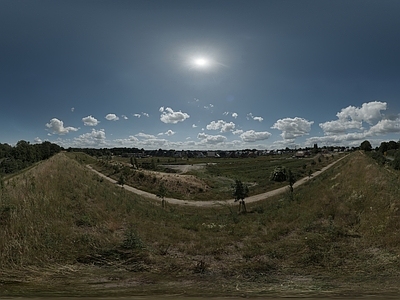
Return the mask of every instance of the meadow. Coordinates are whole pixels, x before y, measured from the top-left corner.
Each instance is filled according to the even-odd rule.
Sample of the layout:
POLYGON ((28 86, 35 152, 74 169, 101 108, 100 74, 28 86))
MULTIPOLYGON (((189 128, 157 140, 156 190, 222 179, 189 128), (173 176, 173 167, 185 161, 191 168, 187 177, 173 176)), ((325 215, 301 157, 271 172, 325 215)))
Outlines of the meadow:
MULTIPOLYGON (((291 170, 297 179, 303 178, 329 164, 345 154, 341 153, 336 155, 329 154, 325 155, 318 155, 307 158, 294 158, 290 155, 259 156, 252 158, 188 158, 182 159, 160 158, 141 158, 135 159, 136 163, 132 163, 132 159, 115 156, 110 159, 99 159, 94 166, 97 170, 117 180, 123 177, 124 183, 157 195, 160 184, 164 184, 166 188, 166 196, 179 199, 210 201, 232 199, 232 186, 237 178, 249 186, 250 195, 258 194, 287 185, 287 183, 274 181, 270 179, 272 172, 278 167, 291 170), (178 174, 170 165, 189 166, 203 166, 205 167, 191 169, 183 174, 178 174)), ((70 155, 80 155, 75 153, 70 155)))
POLYGON ((168 205, 163 209, 160 204, 126 191, 119 186, 104 180, 87 169, 84 165, 97 162, 90 156, 61 153, 8 180, 3 180, 1 185, 0 214, 0 296, 49 295, 80 296, 168 295, 235 296, 291 296, 399 293, 400 251, 398 232, 400 220, 400 203, 399 172, 379 164, 361 152, 354 152, 330 169, 296 189, 292 198, 285 194, 249 205, 247 214, 238 214, 236 206, 224 205, 208 208, 168 205))

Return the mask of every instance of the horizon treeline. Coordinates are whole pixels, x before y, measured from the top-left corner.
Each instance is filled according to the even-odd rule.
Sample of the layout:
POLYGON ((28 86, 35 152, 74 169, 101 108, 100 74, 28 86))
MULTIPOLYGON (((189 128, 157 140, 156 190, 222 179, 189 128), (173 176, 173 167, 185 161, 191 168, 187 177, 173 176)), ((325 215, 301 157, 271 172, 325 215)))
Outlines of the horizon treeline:
POLYGON ((55 154, 60 152, 63 149, 59 145, 46 141, 39 144, 31 144, 27 141, 21 140, 14 147, 6 143, 4 144, 0 144, 0 175, 11 174, 28 167, 33 164, 39 161, 44 160, 49 158, 55 154))

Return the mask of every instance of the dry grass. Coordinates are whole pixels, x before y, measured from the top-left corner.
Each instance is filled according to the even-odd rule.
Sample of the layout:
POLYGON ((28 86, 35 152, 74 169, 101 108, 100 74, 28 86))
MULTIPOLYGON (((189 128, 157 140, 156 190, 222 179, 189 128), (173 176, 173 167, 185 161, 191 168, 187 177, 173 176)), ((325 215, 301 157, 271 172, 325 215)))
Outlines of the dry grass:
POLYGON ((383 286, 389 290, 398 292, 399 258, 400 251, 398 239, 400 194, 398 173, 381 168, 371 159, 359 153, 354 153, 330 170, 295 190, 294 201, 287 197, 271 199, 265 202, 249 205, 247 214, 236 214, 236 207, 224 206, 204 209, 169 206, 163 210, 160 205, 141 198, 101 179, 64 154, 60 154, 6 183, 1 192, 0 247, 0 286, 6 287, 4 294, 14 295, 29 291, 82 295, 104 293, 169 293, 179 290, 187 294, 243 295, 263 295, 267 293, 309 293, 355 291, 381 292, 383 286))

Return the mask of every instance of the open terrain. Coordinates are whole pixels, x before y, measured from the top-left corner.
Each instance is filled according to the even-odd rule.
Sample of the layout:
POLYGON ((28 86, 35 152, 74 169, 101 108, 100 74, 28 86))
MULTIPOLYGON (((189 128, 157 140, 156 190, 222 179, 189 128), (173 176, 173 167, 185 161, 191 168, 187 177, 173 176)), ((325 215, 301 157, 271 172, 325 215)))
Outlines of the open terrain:
POLYGON ((320 175, 312 178, 295 190, 293 199, 284 193, 255 203, 248 203, 248 214, 237 214, 237 207, 227 203, 216 206, 200 208, 168 204, 165 209, 156 201, 131 193, 93 173, 85 165, 96 163, 92 158, 82 155, 74 156, 61 153, 2 183, 0 207, 0 295, 78 295, 126 295, 159 294, 249 296, 277 296, 387 294, 399 294, 400 254, 400 240, 398 236, 400 221, 400 205, 399 172, 377 164, 374 160, 360 152, 354 152, 320 175))

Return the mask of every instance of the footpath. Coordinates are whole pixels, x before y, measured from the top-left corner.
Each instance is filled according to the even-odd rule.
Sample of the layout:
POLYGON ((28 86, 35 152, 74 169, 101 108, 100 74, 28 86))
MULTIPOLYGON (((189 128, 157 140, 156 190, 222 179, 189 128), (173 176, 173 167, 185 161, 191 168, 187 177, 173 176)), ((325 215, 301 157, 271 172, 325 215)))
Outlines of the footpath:
MULTIPOLYGON (((184 200, 164 197, 165 201, 170 204, 180 205, 184 205, 198 207, 209 207, 217 205, 231 205, 235 203, 234 199, 223 200, 207 201, 200 201, 184 200)), ((245 200, 246 203, 251 203, 261 201, 266 199, 283 193, 288 190, 288 185, 280 188, 263 193, 247 197, 245 200)), ((319 175, 346 157, 347 155, 339 159, 324 167, 320 170, 315 172, 310 176, 305 177, 295 182, 293 187, 295 188, 305 183, 311 179, 319 175)), ((161 202, 161 199, 154 194, 137 189, 128 185, 123 185, 122 188, 141 196, 150 199, 161 202)), ((115 184, 117 184, 117 181, 101 173, 94 169, 90 165, 86 165, 89 169, 98 175, 115 184)))

